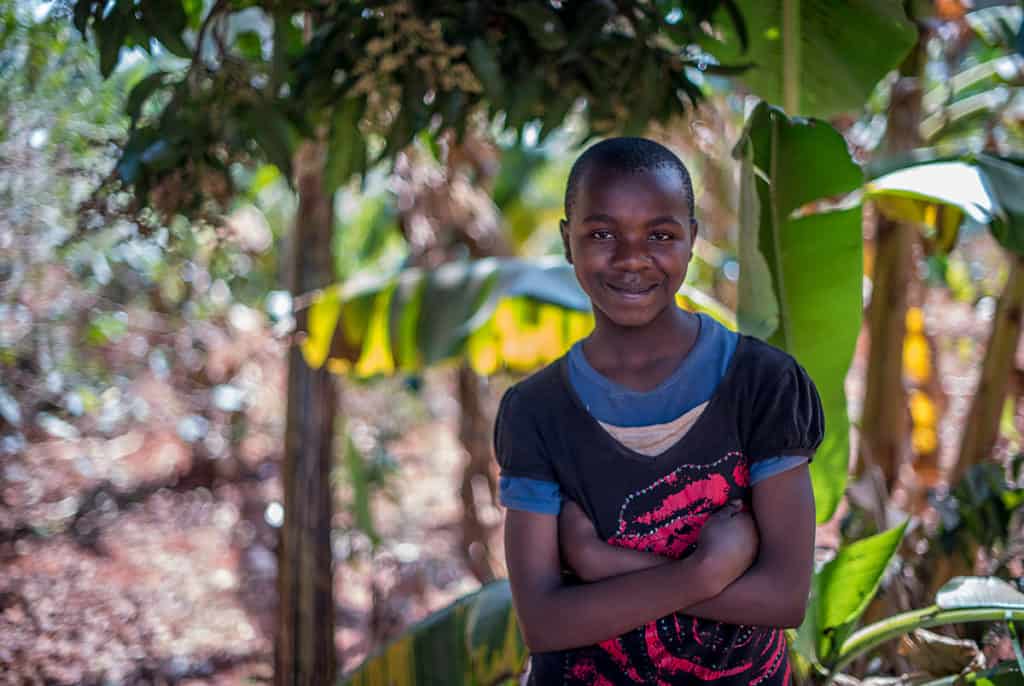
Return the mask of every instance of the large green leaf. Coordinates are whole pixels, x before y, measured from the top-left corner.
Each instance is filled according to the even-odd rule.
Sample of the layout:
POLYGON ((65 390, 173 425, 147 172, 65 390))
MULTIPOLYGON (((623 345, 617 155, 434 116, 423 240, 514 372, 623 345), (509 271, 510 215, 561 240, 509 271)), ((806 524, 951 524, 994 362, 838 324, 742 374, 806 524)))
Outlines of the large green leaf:
POLYGON ((522 672, 527 653, 518 628, 511 602, 511 594, 507 581, 494 582, 432 614, 342 680, 343 686, 486 686, 517 683, 516 677, 522 672))
POLYGON ((829 562, 815 575, 812 586, 812 598, 805 620, 798 631, 795 646, 804 657, 826 663, 846 638, 852 633, 858 620, 877 591, 885 570, 902 539, 906 527, 905 523, 898 527, 842 547, 834 559, 829 562))
POLYGON ((844 384, 860 327, 862 307, 861 205, 818 211, 814 204, 851 193, 861 187, 863 173, 851 158, 841 134, 819 120, 788 119, 782 111, 762 103, 753 111, 735 155, 750 158, 753 165, 745 165, 743 199, 749 197, 749 185, 754 183, 760 212, 741 217, 747 224, 740 229, 748 244, 741 248, 740 301, 741 323, 758 322, 755 333, 793 355, 807 370, 818 387, 826 418, 826 437, 811 466, 819 522, 831 518, 844 490, 848 464, 848 422, 844 384), (764 297, 765 292, 774 294, 774 304, 764 297), (756 251, 748 242, 756 239, 756 251), (759 264, 758 253, 768 269, 759 264))
MULTIPOLYGON (((356 278, 326 290, 312 303, 308 315, 308 335, 303 344, 303 354, 312 367, 328 364, 333 371, 365 377, 419 369, 464 355, 479 373, 490 374, 503 367, 527 372, 562 355, 572 343, 588 334, 594 324, 588 298, 580 288, 571 267, 558 258, 537 261, 491 258, 481 260, 450 263, 433 270, 412 268, 384 278, 356 278)), ((734 328, 731 313, 707 296, 685 286, 676 297, 682 308, 706 312, 734 328)))
MULTIPOLYGON (((792 114, 824 117, 860 107, 867 99, 876 84, 903 59, 917 39, 916 27, 906 18, 902 3, 891 0, 854 0, 846 2, 831 0, 799 0, 799 111, 792 114)), ((745 53, 734 30, 721 9, 714 24, 722 37, 721 41, 708 40, 704 47, 723 63, 754 62, 754 67, 739 77, 753 92, 770 102, 781 104, 783 100, 783 6, 796 0, 737 0, 749 34, 749 50, 745 53)))

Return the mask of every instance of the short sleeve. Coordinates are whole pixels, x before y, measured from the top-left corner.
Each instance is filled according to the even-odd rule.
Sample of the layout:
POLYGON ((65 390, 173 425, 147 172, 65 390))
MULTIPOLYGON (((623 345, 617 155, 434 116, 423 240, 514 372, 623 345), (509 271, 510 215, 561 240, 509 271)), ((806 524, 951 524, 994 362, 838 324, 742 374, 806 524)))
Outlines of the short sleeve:
POLYGON ((499 480, 499 499, 501 504, 507 508, 532 512, 542 514, 557 515, 561 512, 562 498, 559 483, 539 480, 524 477, 501 476, 499 480))
POLYGON ((751 462, 782 456, 812 458, 823 439, 825 424, 820 398, 814 383, 804 369, 787 354, 783 361, 758 375, 741 412, 740 426, 744 451, 751 462))
POLYGON ((750 477, 749 481, 751 486, 755 485, 759 482, 795 468, 809 462, 809 458, 802 456, 780 456, 778 457, 767 457, 753 463, 750 468, 749 473, 750 477))
POLYGON ((532 417, 523 405, 522 398, 516 387, 512 387, 505 393, 500 403, 495 422, 494 439, 495 453, 503 477, 523 477, 540 481, 557 483, 557 478, 540 435, 538 428, 532 417))

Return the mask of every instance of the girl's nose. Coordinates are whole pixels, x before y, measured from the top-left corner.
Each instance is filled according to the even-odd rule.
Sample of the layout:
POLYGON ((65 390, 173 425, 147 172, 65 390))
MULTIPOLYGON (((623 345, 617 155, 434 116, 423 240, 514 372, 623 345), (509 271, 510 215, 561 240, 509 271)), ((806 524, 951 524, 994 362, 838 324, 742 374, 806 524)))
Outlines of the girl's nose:
POLYGON ((651 259, 646 240, 640 241, 623 240, 618 243, 614 258, 614 266, 620 269, 637 269, 645 267, 649 265, 651 259))

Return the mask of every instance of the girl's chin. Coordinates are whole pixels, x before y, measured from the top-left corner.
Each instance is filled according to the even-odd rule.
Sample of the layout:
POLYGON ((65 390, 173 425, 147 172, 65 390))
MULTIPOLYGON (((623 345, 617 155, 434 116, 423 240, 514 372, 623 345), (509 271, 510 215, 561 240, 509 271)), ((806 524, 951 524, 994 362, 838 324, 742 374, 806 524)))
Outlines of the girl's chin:
POLYGON ((646 326, 652 323, 664 308, 651 306, 639 307, 620 307, 614 307, 602 308, 604 315, 612 323, 620 327, 627 328, 638 328, 646 326))

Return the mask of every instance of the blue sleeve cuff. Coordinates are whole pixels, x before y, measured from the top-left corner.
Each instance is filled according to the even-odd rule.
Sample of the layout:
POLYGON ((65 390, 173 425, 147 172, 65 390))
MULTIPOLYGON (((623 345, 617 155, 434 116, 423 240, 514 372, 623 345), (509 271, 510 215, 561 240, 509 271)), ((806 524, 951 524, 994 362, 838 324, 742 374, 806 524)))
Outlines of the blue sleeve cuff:
POLYGON ((750 469, 750 483, 753 485, 765 479, 796 467, 808 462, 808 458, 803 456, 779 456, 760 460, 754 463, 750 469))
POLYGON ((560 511, 562 497, 558 483, 522 477, 501 476, 499 482, 499 497, 501 504, 508 508, 543 514, 558 515, 560 511))

